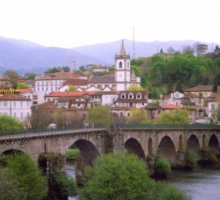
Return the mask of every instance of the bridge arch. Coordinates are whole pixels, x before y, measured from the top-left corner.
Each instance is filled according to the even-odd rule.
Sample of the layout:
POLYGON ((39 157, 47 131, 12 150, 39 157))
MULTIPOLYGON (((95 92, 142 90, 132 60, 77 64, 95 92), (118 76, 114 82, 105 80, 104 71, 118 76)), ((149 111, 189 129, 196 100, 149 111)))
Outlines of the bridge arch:
POLYGON ((133 138, 129 138, 125 143, 125 149, 129 152, 127 153, 131 153, 134 154, 143 159, 145 159, 145 154, 143 149, 140 143, 137 139, 133 138))
POLYGON ((75 144, 78 147, 80 151, 80 153, 83 159, 83 161, 85 164, 86 165, 91 165, 94 160, 99 156, 101 155, 99 154, 98 150, 93 143, 87 140, 83 139, 78 139, 80 140, 75 141, 71 146, 75 144))
POLYGON ((216 155, 219 155, 219 143, 218 139, 215 134, 212 134, 209 140, 208 146, 209 146, 216 155))
POLYGON ((188 138, 187 143, 187 149, 194 151, 197 155, 199 150, 200 150, 200 146, 198 138, 193 134, 188 138))
POLYGON ((157 155, 164 157, 169 163, 174 163, 176 159, 176 151, 175 146, 173 142, 169 136, 164 136, 161 140, 158 146, 157 153, 157 155))
POLYGON ((15 153, 26 153, 20 150, 14 149, 9 149, 7 150, 3 152, 1 152, 5 155, 9 155, 15 153))

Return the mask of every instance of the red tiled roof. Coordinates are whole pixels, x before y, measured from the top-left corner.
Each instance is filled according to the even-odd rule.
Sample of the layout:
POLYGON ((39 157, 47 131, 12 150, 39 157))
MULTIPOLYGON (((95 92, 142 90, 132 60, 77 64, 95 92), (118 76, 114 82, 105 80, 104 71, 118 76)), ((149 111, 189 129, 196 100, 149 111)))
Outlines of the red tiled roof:
POLYGON ((48 97, 56 97, 71 96, 82 96, 87 94, 89 95, 93 95, 97 93, 98 92, 92 91, 89 91, 85 92, 53 92, 45 96, 48 97))
POLYGON ((170 94, 163 96, 162 99, 170 99, 171 98, 171 94, 170 94))
POLYGON ((14 100, 27 101, 31 101, 31 99, 29 99, 18 94, 5 94, 7 95, 0 96, 0 100, 14 100))
MULTIPOLYGON (((186 90, 183 91, 185 92, 198 92, 207 91, 212 92, 213 88, 213 85, 198 85, 198 86, 186 89, 186 90)), ((218 86, 218 90, 220 90, 220 86, 218 86)))
POLYGON ((208 98, 215 98, 220 97, 220 94, 216 93, 212 93, 208 98))
POLYGON ((162 107, 164 109, 177 109, 182 108, 173 104, 170 104, 162 107))
POLYGON ((25 89, 16 89, 21 93, 31 92, 31 89, 27 89, 29 88, 25 89))
POLYGON ((75 85, 77 86, 82 85, 87 85, 87 80, 85 79, 67 79, 65 83, 64 84, 76 86, 75 85))
POLYGON ((58 108, 54 103, 53 101, 49 101, 44 103, 43 103, 39 105, 38 104, 39 109, 54 109, 58 108))

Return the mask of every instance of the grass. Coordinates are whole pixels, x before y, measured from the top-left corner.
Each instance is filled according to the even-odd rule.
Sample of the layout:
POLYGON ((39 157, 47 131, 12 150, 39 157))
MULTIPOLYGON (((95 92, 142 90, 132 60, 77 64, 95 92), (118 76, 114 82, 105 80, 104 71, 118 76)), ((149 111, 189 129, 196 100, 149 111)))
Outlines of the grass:
POLYGON ((80 150, 77 148, 73 148, 75 149, 69 149, 65 154, 66 158, 68 159, 72 159, 72 160, 76 158, 80 153, 80 150))

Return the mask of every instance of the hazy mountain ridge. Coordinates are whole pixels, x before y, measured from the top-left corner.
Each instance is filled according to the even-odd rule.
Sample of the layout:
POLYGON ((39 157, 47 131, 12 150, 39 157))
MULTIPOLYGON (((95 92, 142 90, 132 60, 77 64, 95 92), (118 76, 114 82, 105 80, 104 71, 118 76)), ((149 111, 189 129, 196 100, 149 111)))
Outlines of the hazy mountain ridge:
POLYGON ((46 47, 22 40, 5 39, 1 37, 0 40, 0 73, 4 73, 7 69, 11 69, 16 71, 22 75, 27 72, 31 72, 42 73, 48 68, 56 66, 70 66, 72 71, 72 64, 67 63, 72 60, 76 60, 76 66, 84 65, 88 63, 107 64, 103 61, 93 57, 89 55, 85 55, 81 53, 77 52, 72 49, 68 49, 55 47, 46 47))
MULTIPOLYGON (((15 70, 22 75, 27 72, 31 72, 42 73, 48 68, 56 66, 70 66, 71 70, 73 70, 73 65, 68 61, 75 60, 76 62, 76 66, 77 70, 81 65, 95 64, 106 65, 114 65, 114 57, 116 53, 119 53, 121 45, 121 40, 106 43, 102 43, 93 45, 82 46, 69 49, 54 47, 46 47, 24 40, 19 40, 11 39, 0 37, 0 73, 4 73, 7 69, 11 69, 15 70)), ((163 42, 159 41, 147 42, 140 42, 136 41, 133 49, 133 41, 129 40, 124 40, 125 49, 127 54, 130 54, 131 58, 148 57, 160 51, 161 47, 166 54, 168 48, 172 46, 174 50, 177 50, 181 51, 185 45, 192 45, 199 41, 192 40, 176 41, 171 41, 163 42), (135 49, 135 52, 132 50, 135 49)), ((216 44, 201 42, 208 45, 208 51, 211 51, 212 47, 214 48, 216 44)))

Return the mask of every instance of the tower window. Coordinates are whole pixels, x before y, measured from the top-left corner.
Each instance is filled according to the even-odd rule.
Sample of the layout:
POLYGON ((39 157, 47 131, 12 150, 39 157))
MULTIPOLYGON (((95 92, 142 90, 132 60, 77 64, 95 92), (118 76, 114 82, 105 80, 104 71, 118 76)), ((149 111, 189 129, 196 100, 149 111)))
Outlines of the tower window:
POLYGON ((119 68, 122 68, 122 62, 119 62, 119 68))

